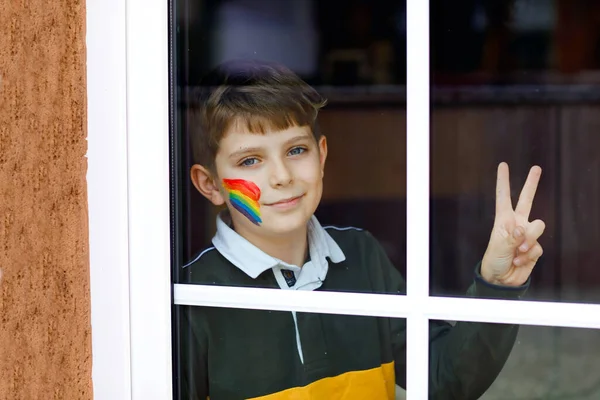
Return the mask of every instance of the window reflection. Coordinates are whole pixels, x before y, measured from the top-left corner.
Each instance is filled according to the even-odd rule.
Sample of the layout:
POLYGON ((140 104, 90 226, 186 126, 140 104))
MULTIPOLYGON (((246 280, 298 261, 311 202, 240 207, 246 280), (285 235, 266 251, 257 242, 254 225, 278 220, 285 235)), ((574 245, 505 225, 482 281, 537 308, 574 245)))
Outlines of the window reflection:
POLYGON ((311 84, 344 85, 380 85, 401 84, 405 82, 406 16, 406 0, 353 0, 342 3, 327 1, 305 0, 177 0, 178 48, 179 58, 178 81, 180 85, 195 85, 206 72, 224 61, 236 58, 257 58, 281 63, 292 69, 311 84))
POLYGON ((597 266, 600 262, 600 217, 597 206, 600 202, 600 137, 596 132, 600 122, 598 110, 600 69, 598 3, 589 1, 515 0, 474 0, 455 3, 431 1, 432 116, 431 131, 431 293, 437 295, 461 295, 470 281, 471 267, 487 244, 494 216, 495 169, 499 162, 505 161, 511 166, 511 180, 514 205, 529 167, 535 164, 542 166, 543 172, 531 215, 531 219, 542 218, 546 223, 546 230, 541 240, 545 252, 533 272, 528 298, 546 300, 599 302, 598 288, 600 281, 597 266))
POLYGON ((328 399, 352 393, 352 398, 405 399, 404 383, 406 378, 405 349, 402 340, 405 336, 405 320, 397 319, 297 312, 233 309, 180 306, 177 311, 181 321, 180 344, 177 385, 181 399, 204 399, 208 397, 218 399, 274 399, 289 398, 328 399))
MULTIPOLYGON (((515 346, 498 377, 491 386, 479 399, 486 400, 531 400, 536 399, 555 400, 592 400, 600 397, 600 358, 596 352, 589 350, 597 348, 600 344, 600 334, 598 330, 525 325, 520 327, 515 346)), ((487 361, 483 357, 477 361, 480 368, 485 366, 487 361)))
MULTIPOLYGON (((215 233, 215 217, 220 210, 211 206, 190 183, 189 172, 193 163, 190 142, 190 133, 186 113, 198 88, 201 77, 222 61, 234 58, 254 58, 278 62, 290 68, 328 99, 328 104, 319 114, 319 125, 327 138, 330 149, 326 166, 323 197, 315 216, 324 224, 359 227, 371 232, 379 239, 396 268, 405 276, 405 190, 406 182, 405 151, 405 95, 406 45, 405 0, 393 1, 377 0, 373 1, 355 0, 343 3, 309 0, 178 0, 177 5, 177 32, 175 44, 179 142, 178 188, 181 192, 179 238, 182 264, 189 262, 202 250, 208 248, 215 233)), ((174 278, 179 281, 177 269, 174 278)))

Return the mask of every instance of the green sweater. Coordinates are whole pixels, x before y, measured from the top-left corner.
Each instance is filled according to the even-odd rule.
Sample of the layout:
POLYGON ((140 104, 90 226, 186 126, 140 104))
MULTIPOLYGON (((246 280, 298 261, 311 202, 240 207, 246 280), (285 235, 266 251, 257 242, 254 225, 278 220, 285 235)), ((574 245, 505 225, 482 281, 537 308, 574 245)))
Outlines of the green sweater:
MULTIPOLYGON (((406 321, 402 319, 320 314, 297 312, 295 322, 292 313, 276 311, 180 306, 180 375, 181 399, 223 400, 236 399, 394 399, 395 384, 406 388, 406 321), (298 356, 297 334, 301 343, 303 357, 298 356)), ((430 321, 430 364, 429 395, 431 399, 477 399, 489 388, 501 370, 512 349, 518 330, 517 325, 460 322, 453 326, 446 322, 430 321)), ((342 263, 330 263, 326 278, 319 290, 365 293, 406 294, 405 281, 391 263, 378 241, 369 232, 356 230, 327 230, 347 257, 342 263)), ((280 288, 271 269, 253 279, 232 264, 215 249, 205 253, 184 270, 182 283, 220 285, 244 287, 280 288)), ((507 288, 491 285, 482 280, 477 267, 473 284, 468 291, 470 297, 519 299, 527 287, 507 288)))

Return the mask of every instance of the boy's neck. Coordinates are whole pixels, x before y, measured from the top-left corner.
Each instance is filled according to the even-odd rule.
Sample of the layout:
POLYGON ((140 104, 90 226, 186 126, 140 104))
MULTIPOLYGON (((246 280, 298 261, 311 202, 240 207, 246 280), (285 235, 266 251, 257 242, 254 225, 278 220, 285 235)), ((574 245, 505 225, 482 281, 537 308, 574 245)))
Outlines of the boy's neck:
POLYGON ((250 232, 240 231, 232 225, 232 228, 239 234, 255 246, 265 253, 289 264, 302 267, 306 261, 308 252, 307 225, 300 231, 296 232, 292 232, 286 235, 268 236, 262 236, 254 235, 250 232))
POLYGON ((308 245, 307 240, 307 231, 305 229, 303 234, 295 235, 296 239, 288 239, 279 237, 275 238, 277 242, 266 239, 264 246, 257 246, 264 252, 269 255, 285 262, 289 264, 301 267, 303 266, 307 258, 308 245))

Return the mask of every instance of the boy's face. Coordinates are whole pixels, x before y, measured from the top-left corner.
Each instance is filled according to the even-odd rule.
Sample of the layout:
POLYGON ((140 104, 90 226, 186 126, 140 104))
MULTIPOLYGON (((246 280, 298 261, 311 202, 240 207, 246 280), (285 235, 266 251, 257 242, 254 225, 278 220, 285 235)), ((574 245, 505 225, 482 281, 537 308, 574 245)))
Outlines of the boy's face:
POLYGON ((226 203, 230 211, 236 231, 243 236, 279 236, 305 229, 307 222, 316 210, 322 195, 322 184, 324 165, 327 154, 327 145, 324 136, 317 143, 309 127, 293 127, 277 132, 270 131, 264 134, 254 134, 238 126, 226 133, 220 143, 215 162, 216 176, 212 176, 206 169, 197 165, 192 168, 192 180, 200 192, 217 206, 226 203))

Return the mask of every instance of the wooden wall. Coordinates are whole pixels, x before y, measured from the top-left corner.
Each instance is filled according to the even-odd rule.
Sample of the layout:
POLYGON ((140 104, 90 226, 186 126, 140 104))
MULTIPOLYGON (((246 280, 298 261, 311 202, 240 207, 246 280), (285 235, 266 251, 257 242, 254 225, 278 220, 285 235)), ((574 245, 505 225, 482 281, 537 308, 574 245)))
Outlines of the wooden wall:
POLYGON ((86 139, 85 2, 76 0, 53 2, 32 0, 28 1, 3 1, 0 10, 0 268, 0 399, 92 399, 90 304, 86 178, 86 139))

